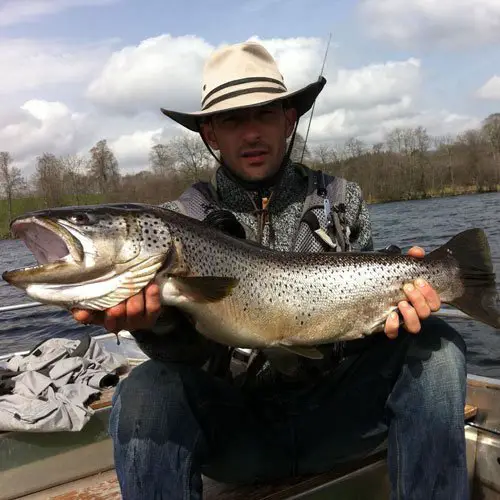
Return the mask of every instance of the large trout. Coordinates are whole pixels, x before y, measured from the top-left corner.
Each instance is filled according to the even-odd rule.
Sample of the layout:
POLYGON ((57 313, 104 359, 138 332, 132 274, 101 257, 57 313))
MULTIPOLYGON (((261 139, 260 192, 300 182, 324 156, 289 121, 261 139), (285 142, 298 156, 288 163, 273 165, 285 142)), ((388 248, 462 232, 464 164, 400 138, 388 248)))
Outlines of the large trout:
POLYGON ((420 277, 428 281, 440 295, 442 301, 495 328, 500 328, 498 297, 486 233, 479 229, 465 230, 420 260, 406 255, 361 252, 339 253, 300 253, 278 252, 232 236, 206 223, 160 207, 137 204, 109 204, 105 205, 57 208, 29 213, 14 220, 11 225, 13 235, 22 239, 39 262, 36 266, 4 272, 3 279, 22 289, 35 300, 68 308, 105 309, 117 304, 138 292, 153 280, 159 284, 163 304, 176 307, 185 312, 200 333, 223 344, 249 348, 282 347, 309 357, 321 356, 315 345, 359 338, 382 330, 387 317, 404 297, 403 285, 420 277))

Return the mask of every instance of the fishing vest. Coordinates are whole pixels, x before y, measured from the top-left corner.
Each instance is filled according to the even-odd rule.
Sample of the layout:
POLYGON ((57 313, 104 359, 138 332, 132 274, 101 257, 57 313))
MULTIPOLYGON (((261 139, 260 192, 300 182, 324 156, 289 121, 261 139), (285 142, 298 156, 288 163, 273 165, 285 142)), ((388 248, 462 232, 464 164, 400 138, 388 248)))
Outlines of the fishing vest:
MULTIPOLYGON (((340 177, 328 175, 321 171, 311 169, 300 164, 294 164, 301 174, 307 177, 307 193, 303 204, 298 228, 295 232, 289 247, 289 251, 300 252, 351 251, 350 236, 350 230, 345 217, 346 206, 345 202, 347 181, 340 177)), ((213 182, 200 182, 194 184, 184 191, 181 196, 172 202, 179 212, 202 221, 211 213, 216 210, 227 210, 219 197, 213 182)), ((247 238, 253 240, 255 239, 248 228, 243 225, 247 238)))

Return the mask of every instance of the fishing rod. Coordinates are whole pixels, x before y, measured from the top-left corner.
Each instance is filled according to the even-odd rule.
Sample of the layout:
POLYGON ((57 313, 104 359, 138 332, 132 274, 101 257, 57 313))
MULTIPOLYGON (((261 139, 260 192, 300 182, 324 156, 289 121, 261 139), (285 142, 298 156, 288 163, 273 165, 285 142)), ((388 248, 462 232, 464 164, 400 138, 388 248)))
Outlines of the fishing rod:
MULTIPOLYGON (((311 112, 304 142, 301 156, 300 163, 302 163, 305 152, 311 124, 316 102, 315 99, 312 106, 311 112)), ((331 43, 332 33, 330 32, 328 41, 325 52, 321 69, 318 79, 319 81, 323 75, 325 65, 330 44, 331 43)))

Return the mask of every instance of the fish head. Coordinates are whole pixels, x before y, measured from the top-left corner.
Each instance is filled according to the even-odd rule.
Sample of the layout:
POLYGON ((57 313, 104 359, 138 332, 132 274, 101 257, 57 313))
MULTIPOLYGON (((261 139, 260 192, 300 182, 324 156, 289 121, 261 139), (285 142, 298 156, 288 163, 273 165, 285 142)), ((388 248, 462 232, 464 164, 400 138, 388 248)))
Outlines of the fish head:
POLYGON ((24 242, 37 261, 36 265, 4 272, 2 276, 4 280, 17 287, 25 290, 28 295, 39 301, 71 307, 102 309, 112 306, 137 293, 153 279, 155 274, 167 257, 171 239, 168 229, 152 207, 138 204, 107 204, 107 205, 64 207, 30 212, 13 220, 11 224, 12 235, 24 242))

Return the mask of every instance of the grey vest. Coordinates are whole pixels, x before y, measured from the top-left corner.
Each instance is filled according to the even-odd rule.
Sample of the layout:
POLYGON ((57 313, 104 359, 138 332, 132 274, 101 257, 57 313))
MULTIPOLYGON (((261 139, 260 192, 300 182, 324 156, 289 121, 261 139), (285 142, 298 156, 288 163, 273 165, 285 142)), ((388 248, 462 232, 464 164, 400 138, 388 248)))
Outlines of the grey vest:
MULTIPOLYGON (((349 251, 351 247, 349 239, 349 228, 345 219, 345 201, 347 181, 341 177, 331 176, 319 171, 313 170, 299 164, 294 164, 308 179, 307 193, 302 209, 301 217, 290 246, 290 250, 300 252, 343 251, 349 251)), ((225 209, 220 200, 213 184, 208 182, 198 182, 183 192, 181 196, 173 202, 181 213, 202 221, 211 211, 225 209)), ((250 235, 245 227, 248 238, 250 235)))

